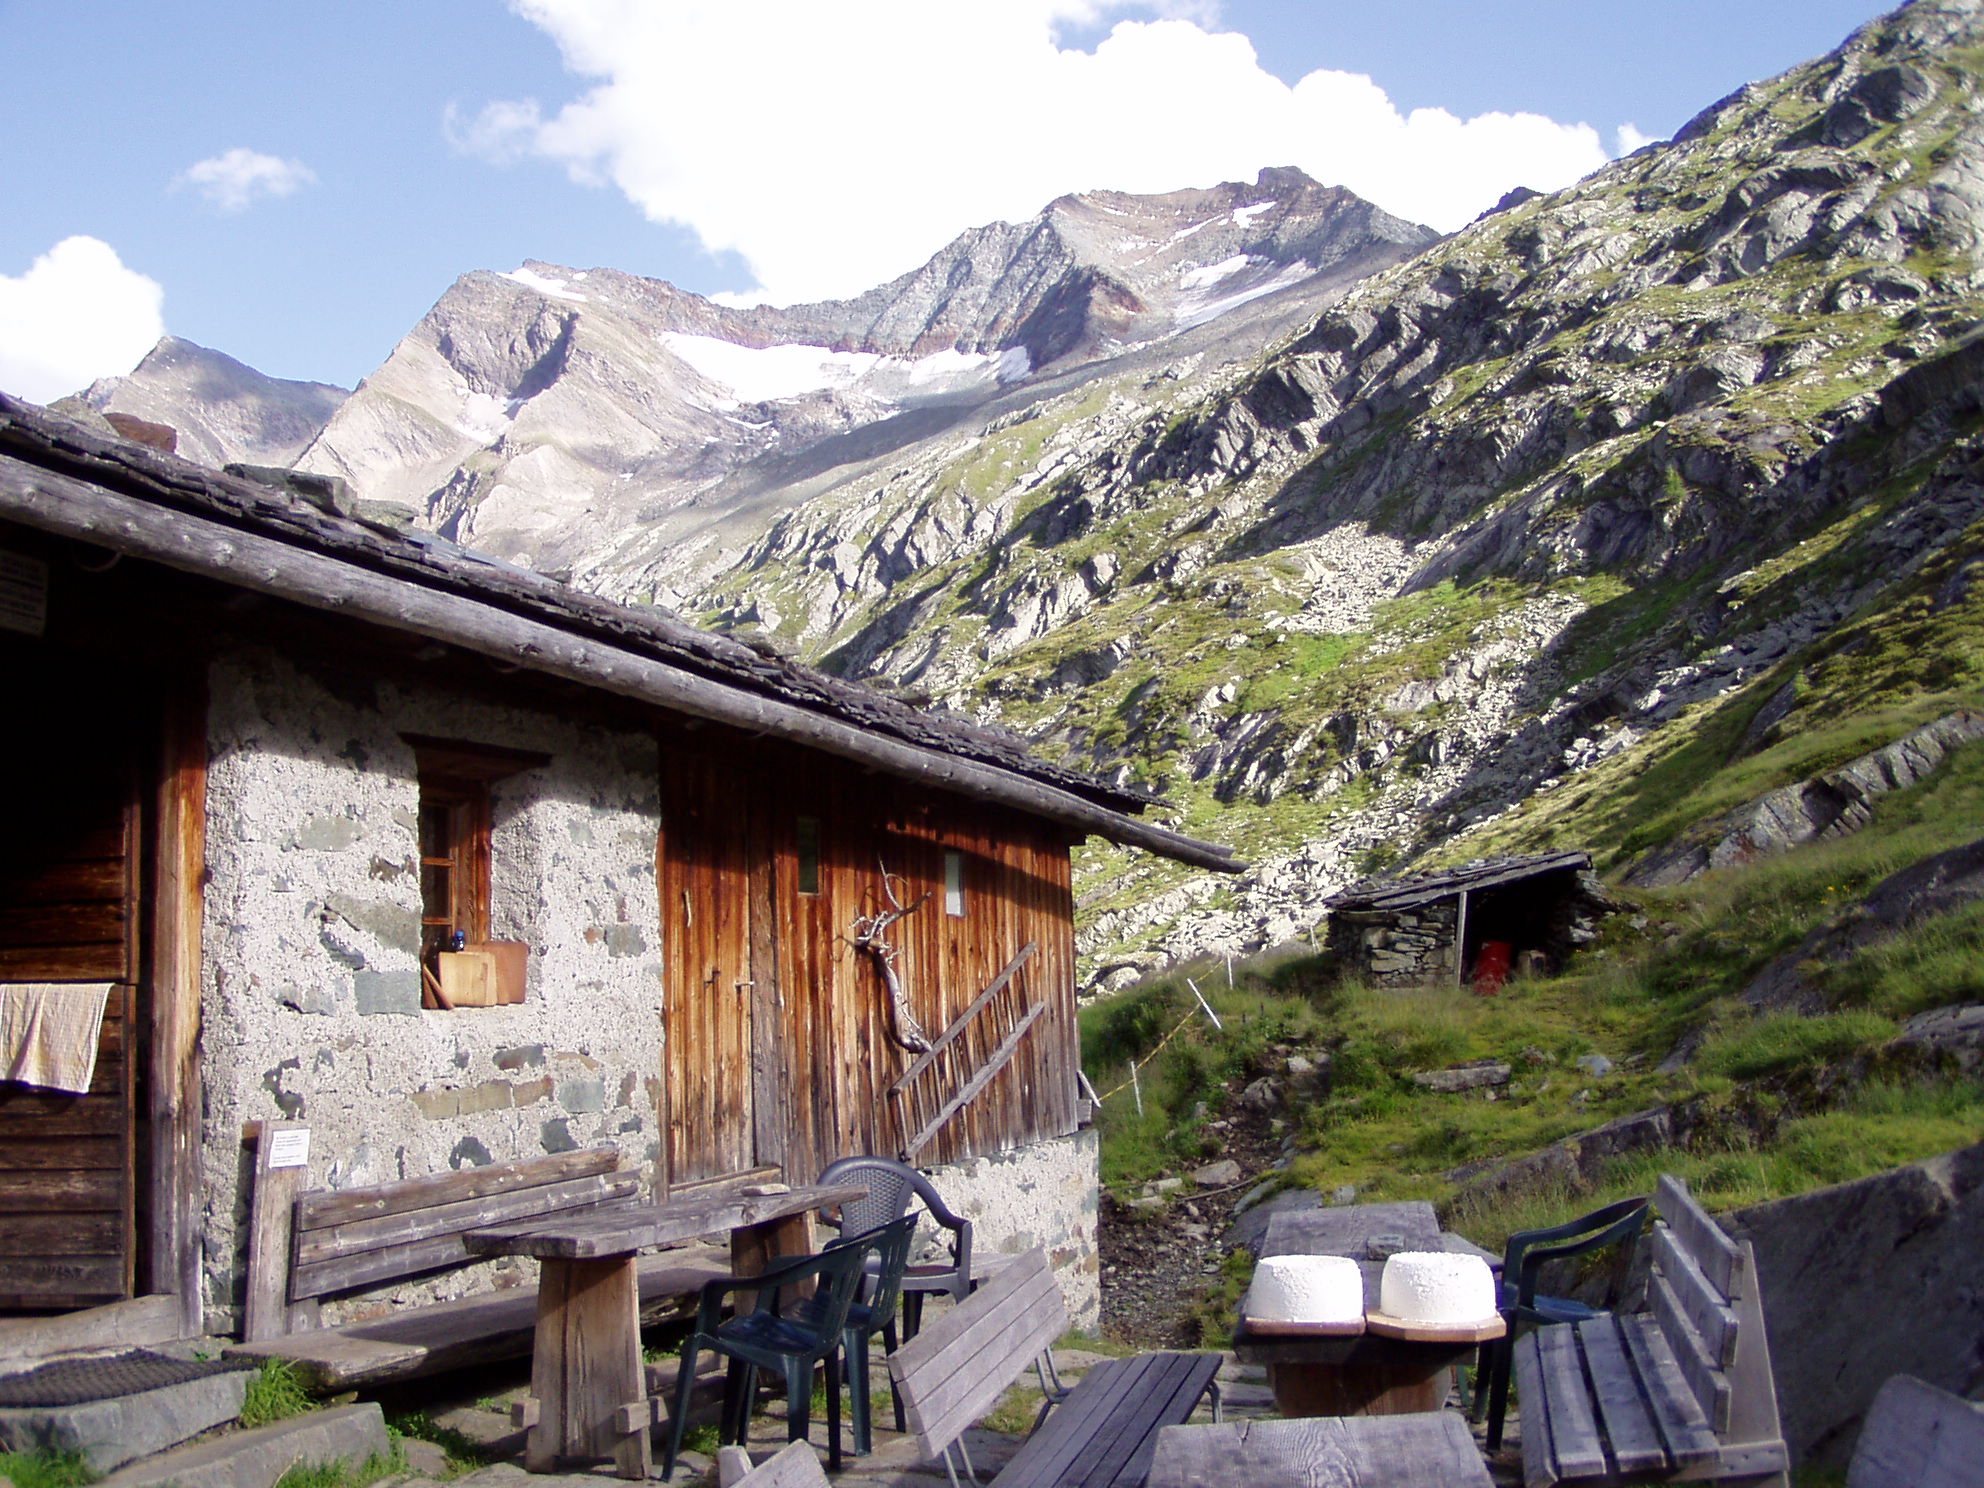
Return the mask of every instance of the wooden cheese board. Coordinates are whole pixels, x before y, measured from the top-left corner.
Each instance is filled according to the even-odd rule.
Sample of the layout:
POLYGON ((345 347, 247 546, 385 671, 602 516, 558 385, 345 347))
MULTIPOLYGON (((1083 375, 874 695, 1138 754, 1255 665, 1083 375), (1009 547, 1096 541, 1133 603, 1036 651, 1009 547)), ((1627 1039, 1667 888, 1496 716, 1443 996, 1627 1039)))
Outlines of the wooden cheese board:
POLYGON ((1362 1335, 1366 1330, 1366 1322, 1362 1316, 1354 1319, 1325 1322, 1307 1322, 1257 1318, 1243 1312, 1241 1318, 1242 1326, 1258 1336, 1295 1337, 1350 1337, 1362 1335))
POLYGON ((1499 1314, 1473 1322, 1434 1324, 1411 1321, 1371 1308, 1365 1317, 1366 1331, 1378 1336, 1410 1342, 1453 1344, 1480 1343, 1503 1337, 1506 1325, 1499 1314))

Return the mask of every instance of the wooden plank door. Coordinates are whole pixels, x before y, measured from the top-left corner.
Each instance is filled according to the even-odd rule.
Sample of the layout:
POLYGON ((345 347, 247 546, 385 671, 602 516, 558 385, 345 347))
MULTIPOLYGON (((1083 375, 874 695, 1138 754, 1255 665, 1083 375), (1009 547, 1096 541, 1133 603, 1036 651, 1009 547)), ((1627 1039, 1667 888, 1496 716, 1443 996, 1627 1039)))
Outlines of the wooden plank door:
POLYGON ((664 1018, 668 1184, 678 1186, 749 1171, 760 1165, 756 1128, 753 1068, 754 986, 751 901, 754 882, 747 803, 735 777, 707 759, 683 756, 664 759, 661 784, 662 828, 658 867, 665 987, 664 1018))
POLYGON ((137 941, 141 839, 138 746, 148 714, 118 687, 89 688, 88 677, 8 654, 10 723, 0 744, 0 776, 10 788, 0 840, 0 982, 111 982, 92 1081, 87 1094, 63 1094, 0 1080, 0 1308, 56 1309, 92 1305, 133 1295, 136 1263, 134 1056, 139 1048, 137 941))

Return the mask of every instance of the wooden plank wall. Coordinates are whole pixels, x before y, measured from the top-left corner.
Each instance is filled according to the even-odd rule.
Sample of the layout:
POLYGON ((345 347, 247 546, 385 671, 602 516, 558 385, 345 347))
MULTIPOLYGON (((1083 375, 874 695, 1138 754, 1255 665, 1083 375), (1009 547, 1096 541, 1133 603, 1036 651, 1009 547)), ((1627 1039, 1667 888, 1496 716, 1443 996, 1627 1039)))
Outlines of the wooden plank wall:
POLYGON ((689 1183, 755 1167, 752 1113, 752 1001, 749 837, 716 760, 683 755, 663 770, 661 787, 663 830, 657 877, 667 944, 665 948, 666 1008, 671 1035, 667 1047, 669 1169, 672 1183, 689 1183))
MULTIPOLYGON (((1021 975, 1025 997, 1048 1007, 1013 1061, 978 1100, 917 1157, 920 1164, 939 1163, 1072 1131, 1076 1126, 1074 964, 1069 844, 1061 828, 1036 819, 909 786, 826 756, 708 729, 663 733, 664 826, 661 917, 668 965, 670 1149, 693 1160, 671 1172, 671 1182, 693 1181, 711 1161, 741 1161, 735 1147, 719 1152, 724 1126, 783 1132, 783 1152, 760 1140, 748 1163, 782 1165, 790 1179, 809 1179, 835 1157, 863 1151, 895 1153, 904 1139, 886 1092, 915 1056, 893 1040, 888 999, 872 959, 856 951, 849 939, 854 920, 882 906, 882 868, 898 878, 904 904, 929 896, 889 932, 913 1014, 929 1035, 938 1034, 1030 939, 1041 947, 1021 975), (697 993, 681 970, 712 958, 712 923, 747 947, 757 999, 756 1031, 743 1034, 784 1076, 711 1096, 712 1064, 740 1058, 738 999, 697 993), (798 819, 819 820, 820 892, 799 893, 798 819), (741 843, 744 859, 723 878, 692 885, 682 866, 741 843), (944 851, 964 852, 966 914, 945 914, 944 851), (718 893, 742 909, 725 908, 713 922, 698 897, 718 893)), ((991 1052, 991 1037, 967 1034, 973 1064, 991 1052)))
POLYGON ((134 1278, 134 1084, 129 1053, 138 1044, 136 1010, 137 925, 140 834, 132 719, 76 699, 76 689, 35 686, 35 668, 24 665, 17 674, 15 725, 0 752, 12 791, 0 844, 0 980, 112 982, 91 1089, 80 1097, 0 1082, 0 1307, 77 1307, 131 1296, 134 1278))

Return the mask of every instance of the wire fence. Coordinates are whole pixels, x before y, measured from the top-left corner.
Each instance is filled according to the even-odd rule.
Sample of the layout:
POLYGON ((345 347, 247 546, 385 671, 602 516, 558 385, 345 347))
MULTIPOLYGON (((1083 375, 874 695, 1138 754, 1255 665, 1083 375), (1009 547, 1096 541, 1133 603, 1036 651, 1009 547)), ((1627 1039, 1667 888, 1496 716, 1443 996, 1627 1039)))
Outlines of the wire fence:
POLYGON ((1188 1009, 1170 1031, 1140 1059, 1129 1059, 1129 1077, 1107 1092, 1093 1095, 1093 1087, 1089 1086, 1094 1101, 1097 1105, 1126 1089, 1132 1090, 1139 1117, 1144 1113, 1138 1070, 1152 1061, 1175 1036, 1202 1014, 1215 1028, 1223 1031, 1223 1024, 1193 979, 1188 977, 1186 981, 1198 1005, 1188 1009))

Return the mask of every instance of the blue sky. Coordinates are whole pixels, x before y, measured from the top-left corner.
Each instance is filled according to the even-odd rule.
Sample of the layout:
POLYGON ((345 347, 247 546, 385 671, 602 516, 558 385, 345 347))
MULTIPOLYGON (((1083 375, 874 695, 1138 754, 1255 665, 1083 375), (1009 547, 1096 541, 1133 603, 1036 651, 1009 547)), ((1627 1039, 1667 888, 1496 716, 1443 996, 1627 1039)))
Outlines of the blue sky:
POLYGON ((1653 7, 1606 0, 1362 0, 515 0, 346 0, 319 5, 221 0, 0 0, 0 28, 14 64, 0 102, 5 213, 0 215, 0 388, 52 398, 61 379, 127 370, 135 337, 162 327, 279 375, 351 384, 374 368, 459 273, 538 260, 654 275, 704 293, 766 291, 779 298, 855 292, 916 264, 951 235, 986 219, 1025 216, 1063 189, 1167 190, 1290 163, 1336 177, 1400 214, 1450 227, 1511 184, 1562 185, 1638 136, 1660 138, 1732 88, 1828 50, 1878 10, 1863 0, 1677 0, 1653 7), (79 235, 107 245, 35 272, 36 261, 79 235))

